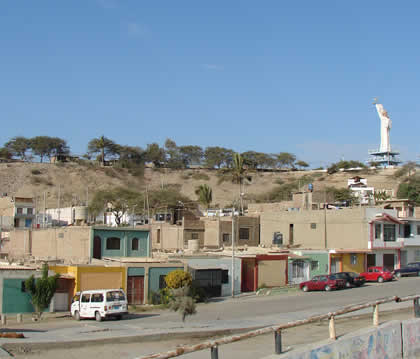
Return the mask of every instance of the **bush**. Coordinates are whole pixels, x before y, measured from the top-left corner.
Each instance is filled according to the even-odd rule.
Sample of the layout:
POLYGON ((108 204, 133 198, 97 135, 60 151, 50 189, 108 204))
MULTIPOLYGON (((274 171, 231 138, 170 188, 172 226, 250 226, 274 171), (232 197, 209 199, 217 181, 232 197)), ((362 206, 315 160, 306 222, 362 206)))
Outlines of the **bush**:
POLYGON ((39 175, 43 173, 38 169, 32 169, 31 171, 32 175, 39 175))
POLYGON ((203 180, 207 181, 211 179, 210 178, 207 174, 203 173, 201 173, 197 172, 199 173, 194 173, 192 176, 193 179, 196 180, 203 180))
POLYGON ((204 288, 195 286, 193 285, 191 288, 191 295, 193 298, 197 303, 206 302, 208 301, 208 296, 204 288))
POLYGON ((192 282, 192 279, 191 274, 181 269, 177 269, 169 273, 165 276, 165 280, 167 287, 171 289, 175 289, 180 288, 186 286, 190 286, 192 282))
POLYGON ((150 303, 154 305, 160 305, 158 304, 168 305, 172 298, 172 296, 169 288, 164 288, 157 291, 159 292, 152 291, 150 295, 150 303))

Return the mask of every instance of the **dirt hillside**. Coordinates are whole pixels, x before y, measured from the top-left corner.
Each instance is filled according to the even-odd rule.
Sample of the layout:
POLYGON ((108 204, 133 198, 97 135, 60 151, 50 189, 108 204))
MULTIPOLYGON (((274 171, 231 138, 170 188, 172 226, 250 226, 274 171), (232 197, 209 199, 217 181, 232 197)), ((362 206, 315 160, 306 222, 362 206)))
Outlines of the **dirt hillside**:
MULTIPOLYGON (((195 190, 198 185, 206 183, 213 189, 213 204, 224 206, 229 205, 239 194, 238 186, 227 180, 220 183, 220 177, 216 170, 193 169, 182 170, 160 169, 144 169, 144 176, 140 174, 134 175, 124 169, 95 167, 70 163, 66 164, 28 163, 0 163, 0 193, 5 193, 17 196, 22 195, 35 197, 43 201, 44 191, 47 198, 47 207, 57 207, 58 193, 60 189, 61 206, 84 204, 87 197, 92 198, 95 191, 119 186, 127 187, 135 190, 144 191, 147 185, 149 189, 155 189, 170 184, 175 184, 179 186, 182 193, 192 199, 196 199, 195 190)), ((341 187, 346 187, 348 178, 353 177, 356 173, 339 173, 331 175, 313 171, 296 171, 294 172, 266 172, 252 173, 252 181, 244 187, 245 196, 259 195, 273 189, 280 183, 286 183, 298 180, 304 176, 310 176, 315 190, 328 186, 341 187)), ((394 169, 379 170, 357 173, 361 177, 367 178, 369 186, 373 186, 377 189, 393 189, 396 194, 399 182, 393 175, 394 169)))

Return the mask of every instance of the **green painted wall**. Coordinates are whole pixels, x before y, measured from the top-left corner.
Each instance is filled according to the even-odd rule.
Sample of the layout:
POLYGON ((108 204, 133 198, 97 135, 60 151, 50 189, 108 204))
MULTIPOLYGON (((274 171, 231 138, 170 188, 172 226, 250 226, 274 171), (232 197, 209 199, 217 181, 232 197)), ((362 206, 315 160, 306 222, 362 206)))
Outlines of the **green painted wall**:
MULTIPOLYGON (((91 237, 92 244, 94 236, 99 236, 101 239, 101 255, 107 257, 149 257, 149 231, 143 231, 116 229, 93 229, 92 238, 91 237), (106 247, 107 238, 111 237, 115 237, 120 238, 120 249, 116 250, 107 250, 106 247), (132 250, 132 240, 135 238, 139 238, 139 243, 138 250, 132 250)), ((91 246, 91 254, 93 257, 93 243, 91 246)))
POLYGON ((128 276, 144 276, 145 272, 144 268, 142 267, 129 267, 128 270, 128 276))
POLYGON ((2 309, 2 313, 22 313, 33 312, 34 308, 30 302, 30 298, 28 294, 21 291, 22 283, 26 279, 22 279, 5 278, 3 281, 3 288, 2 309))
POLYGON ((178 267, 163 267, 155 268, 153 267, 149 269, 149 293, 159 291, 159 277, 162 275, 166 275, 170 272, 177 269, 182 269, 183 271, 184 267, 182 266, 178 267))
POLYGON ((303 255, 306 257, 310 258, 310 261, 318 261, 319 265, 318 264, 318 269, 312 269, 310 266, 310 275, 311 279, 314 276, 324 274, 328 274, 328 254, 326 253, 304 253, 303 255))

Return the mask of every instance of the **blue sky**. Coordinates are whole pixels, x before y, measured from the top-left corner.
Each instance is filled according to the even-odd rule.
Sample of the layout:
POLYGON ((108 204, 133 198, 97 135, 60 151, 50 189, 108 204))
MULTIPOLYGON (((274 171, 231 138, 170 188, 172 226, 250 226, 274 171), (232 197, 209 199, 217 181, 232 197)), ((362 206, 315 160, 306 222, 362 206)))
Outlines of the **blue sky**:
POLYGON ((419 98, 420 30, 420 3, 416 1, 268 1, 208 1, 76 0, 68 1, 46 0, 33 1, 3 0, 0 4, 0 110, 2 127, 0 145, 15 135, 31 137, 38 135, 58 136, 67 140, 74 154, 84 154, 89 140, 103 134, 121 144, 144 146, 153 142, 163 143, 169 137, 179 145, 222 146, 239 151, 253 150, 270 153, 291 152, 314 166, 324 165, 342 159, 367 160, 367 150, 379 147, 380 122, 371 100, 378 97, 392 118, 391 144, 402 152, 402 160, 416 160, 419 153, 420 107, 419 98))

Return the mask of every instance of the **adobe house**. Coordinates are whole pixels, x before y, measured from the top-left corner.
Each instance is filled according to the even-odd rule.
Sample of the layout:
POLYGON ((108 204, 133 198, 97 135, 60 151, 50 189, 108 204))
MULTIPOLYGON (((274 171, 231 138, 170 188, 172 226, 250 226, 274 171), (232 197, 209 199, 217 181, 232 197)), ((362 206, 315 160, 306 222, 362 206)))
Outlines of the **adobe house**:
POLYGON ((101 259, 107 257, 111 258, 116 257, 141 257, 145 258, 150 256, 150 240, 148 229, 96 227, 80 226, 82 227, 62 227, 42 229, 10 231, 8 241, 4 243, 3 252, 14 258, 23 258, 34 257, 38 260, 57 260, 67 263, 71 263, 84 264, 91 263, 93 259, 101 259))
POLYGON ((29 197, 11 197, 6 195, 1 197, 0 198, 0 229, 23 228, 29 228, 33 227, 35 218, 35 203, 33 198, 29 197))

